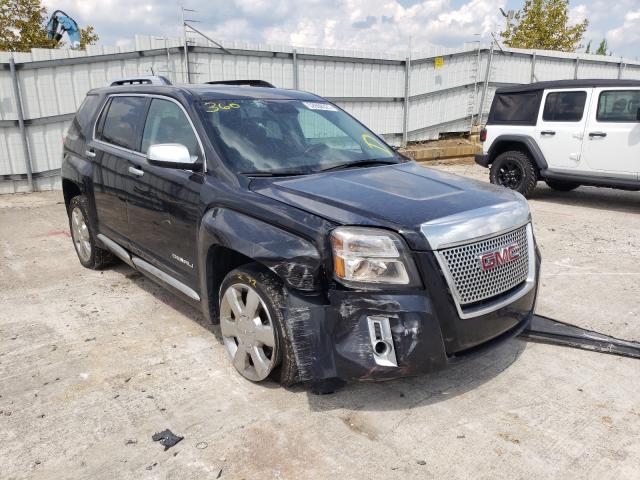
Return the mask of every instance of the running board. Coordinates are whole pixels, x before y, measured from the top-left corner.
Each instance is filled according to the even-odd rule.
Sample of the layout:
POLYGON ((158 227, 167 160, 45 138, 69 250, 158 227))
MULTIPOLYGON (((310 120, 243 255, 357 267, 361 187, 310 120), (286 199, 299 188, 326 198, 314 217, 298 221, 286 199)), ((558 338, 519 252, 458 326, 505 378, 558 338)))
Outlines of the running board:
POLYGON ((640 343, 616 338, 557 321, 538 315, 534 315, 529 327, 519 335, 525 339, 536 342, 569 347, 616 355, 633 358, 640 358, 640 343))
POLYGON ((133 256, 117 243, 102 234, 96 235, 100 241, 115 255, 130 266, 135 269, 141 270, 160 280, 196 301, 200 302, 200 297, 198 293, 186 285, 154 266, 138 257, 133 256))
POLYGON ((133 255, 132 260, 136 268, 145 272, 151 275, 183 293, 192 299, 199 302, 201 300, 199 294, 186 285, 147 262, 133 255))
POLYGON ((135 268, 131 257, 127 251, 115 242, 102 234, 98 234, 97 237, 107 248, 110 251, 119 258, 130 266, 135 268))

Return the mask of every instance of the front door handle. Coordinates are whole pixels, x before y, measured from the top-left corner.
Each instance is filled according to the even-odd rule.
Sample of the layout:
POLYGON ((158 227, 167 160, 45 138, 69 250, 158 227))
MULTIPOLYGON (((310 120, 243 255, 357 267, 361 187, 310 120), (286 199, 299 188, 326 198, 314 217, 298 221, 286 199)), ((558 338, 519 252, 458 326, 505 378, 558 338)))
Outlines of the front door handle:
POLYGON ((88 157, 92 158, 96 157, 96 153, 94 149, 89 149, 85 150, 85 155, 88 157))
POLYGON ((144 171, 140 169, 138 169, 132 166, 129 166, 128 170, 130 174, 137 176, 135 177, 140 177, 144 175, 144 171))
POLYGON ((556 132, 555 131, 545 130, 546 131, 541 131, 541 135, 547 135, 552 136, 556 134, 556 132))
POLYGON ((589 137, 606 137, 607 135, 607 133, 603 132, 590 132, 589 135, 589 137))

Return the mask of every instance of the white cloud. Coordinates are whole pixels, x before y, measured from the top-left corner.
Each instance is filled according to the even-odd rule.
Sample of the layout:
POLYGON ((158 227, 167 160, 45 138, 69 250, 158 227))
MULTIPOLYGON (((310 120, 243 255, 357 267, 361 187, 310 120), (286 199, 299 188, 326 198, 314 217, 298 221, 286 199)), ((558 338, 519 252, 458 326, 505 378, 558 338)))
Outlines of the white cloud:
MULTIPOLYGON (((220 41, 240 41, 347 49, 397 51, 406 50, 409 36, 413 39, 414 50, 419 50, 431 44, 450 46, 459 46, 477 38, 474 34, 480 34, 488 41, 491 31, 501 31, 504 20, 498 13, 498 7, 520 8, 523 0, 466 0, 462 2, 451 0, 422 0, 406 6, 398 0, 179 0, 143 0, 137 3, 126 0, 42 0, 50 12, 57 8, 65 10, 82 25, 93 24, 103 44, 124 44, 136 34, 176 36, 181 35, 180 16, 180 3, 198 11, 190 15, 202 22, 196 26, 220 41)), ((640 0, 574 0, 570 12, 570 21, 574 23, 586 18, 591 22, 583 44, 592 39, 592 47, 606 36, 615 54, 637 55, 640 27, 634 16, 639 10, 640 0)))
MULTIPOLYGON (((640 8, 639 10, 627 12, 624 18, 624 22, 620 27, 610 30, 607 37, 609 43, 609 47, 615 52, 617 48, 621 48, 625 45, 634 45, 636 46, 640 44, 640 8)), ((637 48, 635 52, 637 57, 637 48)))

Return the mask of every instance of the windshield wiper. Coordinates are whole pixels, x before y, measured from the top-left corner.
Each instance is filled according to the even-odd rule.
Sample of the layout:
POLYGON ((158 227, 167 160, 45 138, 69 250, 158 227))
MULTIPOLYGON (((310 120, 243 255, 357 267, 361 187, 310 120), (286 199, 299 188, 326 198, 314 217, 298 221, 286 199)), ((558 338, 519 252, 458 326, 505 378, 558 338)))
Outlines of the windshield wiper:
POLYGON ((396 160, 368 159, 370 160, 362 160, 344 163, 323 169, 317 170, 317 172, 324 172, 337 170, 346 169, 354 167, 359 167, 381 165, 389 165, 401 163, 396 160))
POLYGON ((302 171, 280 172, 276 171, 272 172, 257 171, 255 172, 240 172, 240 174, 252 177, 282 177, 291 176, 306 175, 312 172, 306 171, 302 171))

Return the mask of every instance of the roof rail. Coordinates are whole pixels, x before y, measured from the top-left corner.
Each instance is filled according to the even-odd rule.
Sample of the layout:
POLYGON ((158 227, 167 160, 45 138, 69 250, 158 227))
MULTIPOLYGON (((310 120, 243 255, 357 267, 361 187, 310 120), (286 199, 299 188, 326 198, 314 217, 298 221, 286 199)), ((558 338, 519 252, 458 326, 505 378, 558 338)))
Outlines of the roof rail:
POLYGON ((222 81, 213 81, 205 82, 206 84, 217 85, 224 85, 247 86, 256 87, 277 88, 272 84, 263 80, 224 80, 222 81))
POLYGON ((142 76, 138 77, 135 77, 119 79, 111 82, 110 86, 135 85, 171 85, 171 83, 166 77, 162 76, 142 76))

